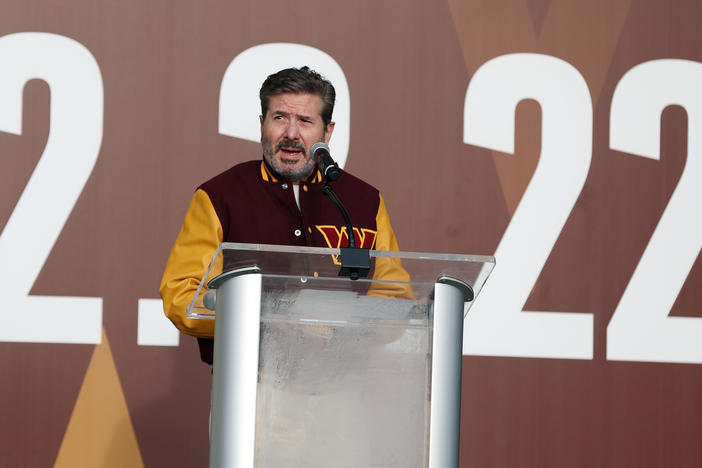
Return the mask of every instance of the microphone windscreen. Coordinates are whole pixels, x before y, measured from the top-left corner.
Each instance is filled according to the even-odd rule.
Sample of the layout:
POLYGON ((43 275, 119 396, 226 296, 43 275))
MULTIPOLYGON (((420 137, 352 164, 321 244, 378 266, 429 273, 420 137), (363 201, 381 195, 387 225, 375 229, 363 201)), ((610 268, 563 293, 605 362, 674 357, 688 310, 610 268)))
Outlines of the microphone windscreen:
POLYGON ((315 160, 317 160, 325 153, 330 156, 330 150, 327 144, 323 142, 315 142, 310 149, 310 157, 315 160))

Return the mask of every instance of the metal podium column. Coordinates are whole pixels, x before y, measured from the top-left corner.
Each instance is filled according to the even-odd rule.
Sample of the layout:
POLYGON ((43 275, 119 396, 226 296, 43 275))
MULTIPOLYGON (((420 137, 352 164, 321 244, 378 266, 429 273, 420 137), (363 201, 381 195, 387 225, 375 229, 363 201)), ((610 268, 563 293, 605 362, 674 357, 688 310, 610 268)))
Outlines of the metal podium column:
POLYGON ((254 464, 257 396, 257 383, 259 356, 261 295, 262 275, 249 270, 225 279, 217 289, 213 380, 211 410, 210 468, 253 468, 254 464))
POLYGON ((459 453, 460 419, 463 324, 464 292, 455 285, 435 283, 434 302, 432 352, 431 391, 429 449, 429 468, 457 468, 459 453))

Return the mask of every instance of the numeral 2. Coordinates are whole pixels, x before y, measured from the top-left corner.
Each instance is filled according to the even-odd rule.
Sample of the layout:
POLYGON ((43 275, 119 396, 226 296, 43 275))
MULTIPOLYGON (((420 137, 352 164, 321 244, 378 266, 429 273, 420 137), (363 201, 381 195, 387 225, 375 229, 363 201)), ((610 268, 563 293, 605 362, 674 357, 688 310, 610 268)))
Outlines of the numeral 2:
POLYGON ((103 126, 103 90, 101 73, 95 60, 86 47, 68 38, 48 33, 18 33, 0 37, 0 131, 21 134, 23 88, 27 81, 38 78, 47 82, 50 89, 50 131, 44 151, 0 237, 0 283, 3 289, 2 306, 0 310, 0 341, 83 343, 97 343, 101 341, 102 317, 102 298, 31 296, 30 291, 93 169, 101 145, 103 126))
POLYGON ((607 329, 607 359, 614 360, 702 363, 702 319, 687 317, 667 317, 702 247, 702 219, 698 204, 702 197, 702 151, 700 134, 702 114, 702 97, 699 92, 702 81, 702 64, 685 60, 665 59, 646 62, 634 67, 625 74, 617 85, 612 100, 610 122, 610 145, 612 149, 654 159, 660 158, 660 116, 665 106, 677 104, 686 109, 688 120, 688 137, 687 160, 681 177, 615 311, 607 329))
POLYGON ((553 57, 535 54, 511 54, 492 59, 481 66, 472 79, 467 89, 464 110, 464 142, 506 153, 514 153, 515 110, 518 103, 525 99, 534 99, 540 104, 542 115, 542 149, 536 170, 495 252, 496 266, 465 320, 464 353, 474 355, 591 359, 593 346, 593 314, 554 312, 522 312, 524 305, 584 185, 590 165, 592 148, 592 105, 588 88, 580 73, 568 63, 553 57))

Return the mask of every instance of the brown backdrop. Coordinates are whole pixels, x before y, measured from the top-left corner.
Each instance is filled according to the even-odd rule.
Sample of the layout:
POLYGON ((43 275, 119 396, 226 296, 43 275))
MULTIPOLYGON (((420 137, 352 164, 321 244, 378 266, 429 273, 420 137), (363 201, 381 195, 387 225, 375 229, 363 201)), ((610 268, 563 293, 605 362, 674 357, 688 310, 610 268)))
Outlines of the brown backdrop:
MULTIPOLYGON (((639 158, 609 149, 609 115, 614 88, 626 71, 639 63, 666 57, 702 62, 702 44, 698 28, 702 7, 697 1, 600 1, 498 0, 306 2, 82 1, 4 0, 0 17, 0 37, 29 30, 69 36, 86 47, 98 62, 104 84, 104 132, 98 162, 31 291, 35 295, 102 297, 104 337, 101 345, 0 342, 0 466, 44 467, 49 466, 206 466, 210 373, 199 361, 194 340, 183 336, 178 347, 137 346, 137 299, 157 297, 161 272, 195 186, 237 162, 259 157, 258 144, 218 134, 218 97, 223 74, 233 57, 258 43, 287 42, 311 45, 333 56, 346 73, 351 97, 351 142, 346 169, 382 189, 402 250, 493 254, 536 167, 540 146, 540 107, 532 100, 517 107, 515 155, 509 156, 462 143, 463 101, 471 77, 486 60, 508 53, 529 52, 557 57, 573 65, 586 80, 593 102, 593 156, 586 184, 525 306, 527 310, 588 312, 594 315, 594 358, 587 360, 476 356, 464 357, 461 448, 461 467, 697 466, 702 458, 702 374, 697 364, 622 362, 606 360, 606 327, 685 166, 688 115, 678 106, 662 114, 661 160, 639 158)), ((6 224, 40 156, 49 132, 49 86, 35 79, 24 88, 23 135, 0 134, 0 229, 6 224)), ((670 314, 700 318, 702 266, 697 260, 670 314)), ((699 218, 699 208, 690 205, 690 218, 699 218)))

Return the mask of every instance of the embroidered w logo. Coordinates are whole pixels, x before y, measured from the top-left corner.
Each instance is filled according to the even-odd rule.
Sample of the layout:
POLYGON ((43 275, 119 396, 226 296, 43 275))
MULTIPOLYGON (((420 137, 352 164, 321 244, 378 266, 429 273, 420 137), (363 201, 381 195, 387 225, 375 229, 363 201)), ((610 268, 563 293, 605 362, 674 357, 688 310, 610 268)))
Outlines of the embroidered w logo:
MULTIPOLYGON (((347 228, 345 226, 340 229, 332 225, 317 225, 316 228, 323 236, 329 248, 349 247, 347 228)), ((364 228, 359 229, 354 227, 354 232, 357 243, 357 247, 369 249, 373 249, 375 243, 377 231, 364 228)), ((332 255, 334 264, 341 265, 337 255, 332 255)))

